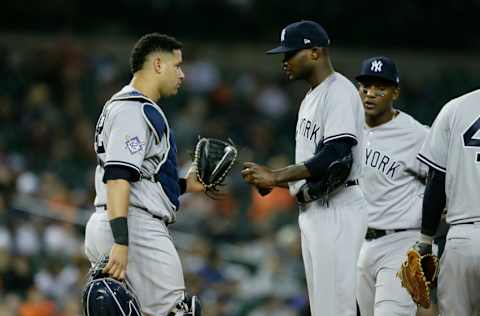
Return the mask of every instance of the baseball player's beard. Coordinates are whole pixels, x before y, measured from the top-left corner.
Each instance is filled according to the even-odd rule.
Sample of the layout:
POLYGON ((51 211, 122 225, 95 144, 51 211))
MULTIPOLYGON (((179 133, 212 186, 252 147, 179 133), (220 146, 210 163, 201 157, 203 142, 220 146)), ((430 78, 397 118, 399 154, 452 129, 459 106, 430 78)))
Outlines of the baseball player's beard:
POLYGON ((286 74, 289 80, 294 81, 299 80, 303 80, 307 77, 302 73, 291 71, 288 72, 286 72, 286 74))
POLYGON ((300 67, 298 71, 294 74, 292 73, 293 80, 304 80, 308 81, 308 80, 311 76, 313 72, 313 69, 306 67, 300 67))

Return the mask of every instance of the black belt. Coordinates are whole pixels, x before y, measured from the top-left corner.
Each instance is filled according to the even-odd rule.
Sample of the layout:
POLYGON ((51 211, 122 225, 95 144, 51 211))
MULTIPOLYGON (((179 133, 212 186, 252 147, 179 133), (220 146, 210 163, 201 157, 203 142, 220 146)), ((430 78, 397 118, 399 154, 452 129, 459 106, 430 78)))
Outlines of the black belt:
MULTIPOLYGON (((145 208, 137 206, 135 206, 131 205, 134 207, 140 209, 144 211, 150 215, 154 218, 162 221, 166 223, 167 225, 167 221, 165 221, 165 219, 159 216, 155 215, 150 212, 145 208)), ((99 205, 94 207, 97 207, 102 208, 106 211, 107 210, 107 206, 105 205, 99 205)))
POLYGON ((352 186, 358 185, 359 183, 358 179, 352 179, 354 180, 349 180, 345 182, 344 187, 346 188, 352 186))
MULTIPOLYGON (((297 202, 302 204, 308 202, 305 202, 311 199, 305 196, 305 192, 301 190, 296 195, 297 202)), ((346 188, 352 186, 358 185, 359 183, 358 179, 352 179, 354 180, 349 180, 344 183, 343 186, 344 187, 346 188)), ((313 201, 308 201, 311 202, 313 201)))
POLYGON ((480 222, 480 221, 470 221, 472 222, 468 222, 454 223, 450 224, 453 225, 463 225, 467 224, 468 225, 479 224, 480 222))
POLYGON ((394 233, 401 232, 409 230, 410 229, 399 229, 385 230, 370 228, 368 228, 365 237, 366 240, 370 240, 377 239, 384 236, 394 233))

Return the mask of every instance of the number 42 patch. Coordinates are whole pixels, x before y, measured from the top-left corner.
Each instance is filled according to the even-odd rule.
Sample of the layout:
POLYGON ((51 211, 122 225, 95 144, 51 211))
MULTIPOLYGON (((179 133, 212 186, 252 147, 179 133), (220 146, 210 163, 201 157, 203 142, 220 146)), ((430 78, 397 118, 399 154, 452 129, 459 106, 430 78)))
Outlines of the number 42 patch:
POLYGON ((128 150, 129 150, 131 154, 134 154, 141 151, 144 147, 144 144, 137 136, 130 138, 127 135, 126 146, 128 150))

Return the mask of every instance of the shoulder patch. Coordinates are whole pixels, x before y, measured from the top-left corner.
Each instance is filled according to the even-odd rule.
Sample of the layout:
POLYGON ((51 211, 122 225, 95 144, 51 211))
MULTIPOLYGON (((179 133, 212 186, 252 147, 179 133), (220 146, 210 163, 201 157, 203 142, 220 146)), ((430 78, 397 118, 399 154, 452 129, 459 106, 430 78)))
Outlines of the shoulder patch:
POLYGON ((132 154, 139 152, 144 149, 144 144, 137 136, 133 137, 131 137, 127 136, 126 139, 125 143, 127 148, 130 152, 132 154))
POLYGON ((147 122, 147 123, 152 130, 155 136, 157 144, 160 143, 162 135, 165 133, 167 126, 163 114, 156 108, 151 104, 145 102, 142 106, 142 111, 143 115, 147 122))

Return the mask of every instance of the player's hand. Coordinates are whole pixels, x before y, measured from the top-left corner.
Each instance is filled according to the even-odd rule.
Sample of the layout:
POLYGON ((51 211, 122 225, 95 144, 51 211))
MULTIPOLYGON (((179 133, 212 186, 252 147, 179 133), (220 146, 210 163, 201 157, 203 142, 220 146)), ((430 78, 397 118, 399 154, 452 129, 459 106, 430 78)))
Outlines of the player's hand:
POLYGON ((205 188, 203 184, 198 181, 196 173, 196 169, 195 165, 192 164, 190 168, 187 173, 186 180, 186 192, 205 192, 205 188))
POLYGON ((128 246, 116 244, 114 243, 111 250, 108 263, 102 271, 103 273, 107 273, 113 278, 119 280, 124 280, 127 267, 128 257, 128 246))
POLYGON ((411 247, 414 249, 418 251, 421 256, 427 255, 428 254, 432 254, 432 244, 419 241, 418 241, 411 247))
POLYGON ((275 185, 275 177, 271 169, 251 162, 244 162, 244 168, 241 172, 242 176, 247 183, 254 185, 259 189, 272 189, 275 185))

